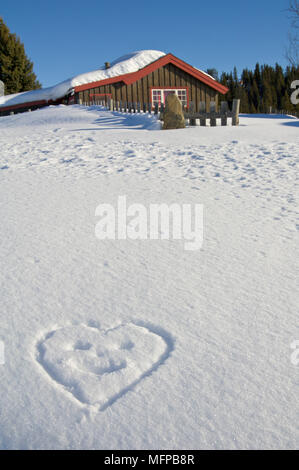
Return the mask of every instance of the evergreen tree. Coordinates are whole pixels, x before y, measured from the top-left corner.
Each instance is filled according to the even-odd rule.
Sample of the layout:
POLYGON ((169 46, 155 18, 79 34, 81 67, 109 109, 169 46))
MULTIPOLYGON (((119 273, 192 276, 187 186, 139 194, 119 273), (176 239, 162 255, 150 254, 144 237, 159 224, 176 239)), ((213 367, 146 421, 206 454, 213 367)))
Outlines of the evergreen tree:
POLYGON ((272 107, 273 101, 272 91, 270 83, 266 80, 263 81, 262 90, 262 102, 261 111, 268 114, 270 107, 272 107))
POLYGON ((259 94, 261 94, 262 88, 262 84, 261 73, 259 63, 257 63, 255 67, 254 74, 254 81, 256 84, 257 88, 259 92, 259 94))
POLYGON ((232 73, 221 73, 220 82, 227 87, 229 91, 225 95, 220 97, 220 101, 228 101, 230 107, 234 98, 241 99, 240 108, 241 113, 268 113, 271 107, 273 112, 282 111, 299 114, 299 105, 292 104, 290 98, 292 91, 291 85, 293 81, 298 80, 299 74, 299 66, 288 66, 285 71, 277 63, 274 67, 267 65, 261 66, 257 63, 253 71, 244 68, 239 81, 235 66, 232 73))
POLYGON ((282 109, 282 98, 285 92, 286 85, 285 83, 285 79, 282 67, 277 64, 276 64, 275 68, 274 79, 274 87, 276 91, 276 104, 275 108, 278 109, 282 109))
POLYGON ((216 80, 219 81, 218 71, 214 68, 210 68, 206 70, 206 73, 211 76, 216 80))
POLYGON ((11 94, 41 88, 41 84, 37 80, 37 78, 33 71, 33 64, 26 55, 23 43, 20 40, 16 35, 11 33, 0 16, 0 79, 5 83, 5 94, 11 94))
POLYGON ((253 79, 252 85, 250 89, 249 96, 250 103, 251 107, 251 112, 255 113, 259 113, 260 111, 260 94, 258 86, 258 82, 256 79, 256 74, 254 74, 253 79))

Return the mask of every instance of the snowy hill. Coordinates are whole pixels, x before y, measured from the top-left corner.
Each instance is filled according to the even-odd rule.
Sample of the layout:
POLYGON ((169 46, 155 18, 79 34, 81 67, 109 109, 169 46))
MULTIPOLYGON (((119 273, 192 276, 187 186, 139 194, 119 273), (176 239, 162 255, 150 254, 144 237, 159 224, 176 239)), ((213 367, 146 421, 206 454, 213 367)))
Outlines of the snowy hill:
POLYGON ((296 448, 298 444, 298 366, 291 362, 291 344, 299 339, 296 276, 298 254, 297 168, 299 149, 298 120, 289 117, 241 116, 240 127, 194 128, 162 132, 154 116, 112 113, 96 107, 58 106, 24 114, 0 118, 0 210, 1 222, 0 253, 2 264, 0 274, 0 336, 5 348, 5 363, 0 365, 0 449, 147 449, 261 449, 296 448), (204 204, 204 236, 202 248, 196 251, 185 251, 183 240, 100 240, 95 236, 96 208, 103 203, 117 206, 118 196, 126 196, 127 204, 204 204))

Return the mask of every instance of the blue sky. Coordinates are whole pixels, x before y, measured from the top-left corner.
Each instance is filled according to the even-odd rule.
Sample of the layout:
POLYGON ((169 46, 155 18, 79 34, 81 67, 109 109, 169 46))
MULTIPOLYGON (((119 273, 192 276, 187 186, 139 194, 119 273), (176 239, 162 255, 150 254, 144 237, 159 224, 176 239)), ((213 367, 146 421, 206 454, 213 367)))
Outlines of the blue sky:
POLYGON ((236 64, 238 71, 246 67, 253 68, 256 62, 272 64, 279 63, 283 66, 287 65, 284 55, 288 40, 289 22, 286 11, 288 0, 206 1, 196 0, 183 1, 169 0, 136 1, 64 0, 39 1, 35 0, 16 0, 12 2, 1 2, 0 13, 11 32, 17 32, 25 46, 26 52, 34 63, 34 69, 44 88, 77 74, 92 70, 126 53, 143 49, 154 49, 170 52, 191 64, 204 70, 213 66, 219 71, 231 71, 236 64))

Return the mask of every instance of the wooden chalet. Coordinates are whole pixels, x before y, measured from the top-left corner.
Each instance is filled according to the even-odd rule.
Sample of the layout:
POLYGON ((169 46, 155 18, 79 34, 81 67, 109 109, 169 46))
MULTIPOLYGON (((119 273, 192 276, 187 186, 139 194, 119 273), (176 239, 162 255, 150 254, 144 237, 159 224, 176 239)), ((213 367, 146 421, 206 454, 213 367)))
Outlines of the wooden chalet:
MULTIPOLYGON (((98 101, 107 102, 111 99, 115 102, 139 103, 153 106, 164 104, 168 94, 173 93, 177 94, 185 108, 189 109, 189 104, 193 101, 195 113, 199 111, 200 102, 205 102, 207 113, 210 109, 210 101, 216 102, 217 110, 218 95, 227 93, 228 89, 210 76, 169 53, 160 57, 137 71, 90 82, 73 87, 65 92, 64 96, 59 96, 56 100, 45 99, 33 100, 39 91, 31 92, 27 102, 13 104, 8 101, 0 107, 0 116, 37 109, 52 104, 84 104, 88 105, 98 101)), ((110 65, 106 62, 105 69, 109 69, 110 65)))
MULTIPOLYGON (((206 110, 209 111, 209 105, 210 101, 215 101, 217 106, 218 100, 218 94, 226 94, 228 89, 224 86, 205 73, 193 67, 180 59, 169 53, 136 72, 110 78, 101 81, 78 86, 74 88, 74 94, 69 101, 79 104, 91 102, 97 98, 111 98, 115 101, 142 103, 151 103, 153 107, 157 102, 160 107, 161 103, 165 104, 166 96, 170 93, 176 93, 186 108, 188 108, 191 101, 194 103, 195 111, 199 111, 199 104, 201 101, 206 103, 206 110)), ((108 63, 105 67, 109 67, 108 63)))

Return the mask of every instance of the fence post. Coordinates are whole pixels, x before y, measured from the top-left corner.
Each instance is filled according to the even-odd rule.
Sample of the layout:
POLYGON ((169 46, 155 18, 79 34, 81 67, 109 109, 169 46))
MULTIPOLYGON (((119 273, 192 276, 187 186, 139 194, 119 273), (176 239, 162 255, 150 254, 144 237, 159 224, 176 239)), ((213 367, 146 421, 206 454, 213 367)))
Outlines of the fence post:
MULTIPOLYGON (((194 102, 191 101, 189 107, 189 112, 190 114, 194 114, 195 110, 195 107, 194 102)), ((189 118, 189 125, 191 126, 195 126, 196 124, 196 119, 194 118, 189 118)))
POLYGON ((141 111, 141 106, 139 101, 137 104, 137 112, 140 113, 141 111))
POLYGON ((148 103, 148 111, 150 115, 152 111, 152 104, 150 103, 148 103))
POLYGON ((147 110, 147 106, 146 103, 143 103, 143 111, 145 114, 147 110))
MULTIPOLYGON (((206 112, 206 105, 205 101, 200 101, 199 106, 199 110, 200 114, 205 114, 206 112)), ((207 118, 204 117, 200 118, 200 126, 206 126, 206 119, 207 118)))
POLYGON ((235 99, 233 100, 232 117, 232 125, 235 126, 239 125, 239 113, 240 103, 240 99, 235 99))
POLYGON ((158 103, 155 103, 154 110, 154 114, 157 115, 159 110, 159 108, 158 103))
POLYGON ((159 120, 162 121, 163 121, 164 117, 164 115, 165 107, 163 103, 161 103, 160 112, 159 120))
POLYGON ((221 104, 221 111, 220 109, 221 115, 221 126, 227 126, 227 119, 228 105, 227 101, 222 101, 221 104))
POLYGON ((215 127, 217 125, 217 121, 215 116, 212 115, 216 113, 216 103, 215 101, 211 101, 210 104, 210 114, 211 112, 210 125, 211 127, 215 127))

